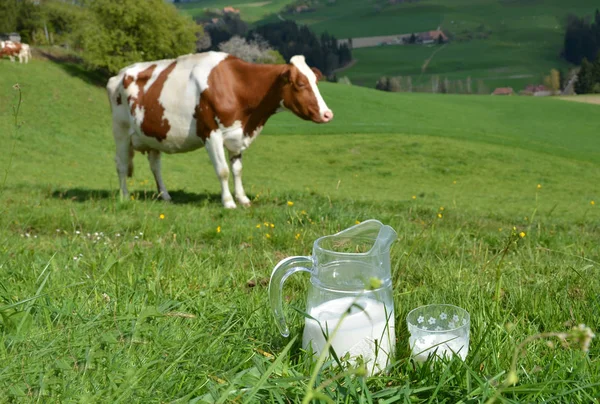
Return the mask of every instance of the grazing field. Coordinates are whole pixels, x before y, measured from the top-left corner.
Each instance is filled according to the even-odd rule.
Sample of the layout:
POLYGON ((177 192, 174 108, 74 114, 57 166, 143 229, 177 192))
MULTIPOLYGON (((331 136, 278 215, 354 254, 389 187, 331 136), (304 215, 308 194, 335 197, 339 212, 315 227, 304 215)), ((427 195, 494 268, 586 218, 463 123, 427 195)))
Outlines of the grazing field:
MULTIPOLYGON (((318 126, 287 115, 276 116, 243 158, 245 185, 254 206, 227 212, 221 207, 218 182, 205 151, 163 158, 164 180, 175 202, 168 204, 156 201, 151 174, 143 155, 137 155, 130 185, 135 200, 121 202, 118 198, 109 109, 104 89, 72 75, 75 67, 36 60, 27 65, 0 62, 0 133, 4 135, 5 152, 0 155, 0 269, 0 402, 87 401, 91 402, 299 402, 317 390, 331 402, 482 402, 492 398, 507 402, 555 402, 588 403, 600 396, 600 347, 594 340, 587 355, 573 339, 567 347, 554 338, 531 341, 513 366, 519 381, 506 383, 515 349, 527 338, 542 333, 565 332, 581 323, 600 330, 600 195, 597 185, 600 178, 599 105, 526 97, 452 96, 384 93, 361 88, 323 83, 322 93, 337 116, 331 124, 318 126), (322 369, 315 369, 300 348, 301 316, 289 308, 292 339, 280 337, 268 308, 266 282, 274 265, 285 256, 309 254, 315 239, 373 217, 395 228, 400 236, 391 251, 398 351, 387 374, 366 378, 336 371, 328 361, 322 369), (471 312, 471 350, 464 364, 460 360, 415 367, 409 359, 406 315, 413 307, 432 302, 456 304, 471 312), (16 124, 12 114, 20 93, 11 87, 19 82, 23 98, 16 124)), ((298 274, 286 282, 285 300, 302 311, 308 279, 298 274)))
MULTIPOLYGON (((488 88, 511 86, 519 91, 529 84, 541 84, 551 68, 568 69, 570 64, 560 58, 563 42, 565 22, 568 14, 591 15, 598 6, 597 2, 590 0, 577 0, 566 3, 560 0, 540 1, 460 0, 451 2, 440 0, 425 0, 395 4, 384 1, 345 0, 332 3, 325 2, 315 11, 283 16, 307 25, 316 32, 329 32, 339 38, 359 37, 400 34, 432 30, 441 27, 452 39, 450 44, 432 60, 425 74, 421 76, 421 67, 425 60, 430 57, 434 49, 420 46, 392 46, 353 50, 353 55, 357 62, 338 76, 347 75, 354 83, 373 88, 376 80, 383 75, 396 76, 412 76, 415 83, 429 80, 429 74, 436 74, 454 80, 470 77, 483 79, 488 88)), ((267 20, 274 21, 276 17, 272 16, 267 20)))
POLYGON ((198 1, 177 4, 177 6, 182 12, 195 18, 201 18, 206 14, 206 10, 215 9, 222 9, 229 6, 239 9, 241 18, 245 21, 252 23, 266 18, 270 15, 276 13, 288 4, 293 0, 268 0, 264 1, 258 0, 235 0, 231 1, 221 0, 200 0, 198 1))

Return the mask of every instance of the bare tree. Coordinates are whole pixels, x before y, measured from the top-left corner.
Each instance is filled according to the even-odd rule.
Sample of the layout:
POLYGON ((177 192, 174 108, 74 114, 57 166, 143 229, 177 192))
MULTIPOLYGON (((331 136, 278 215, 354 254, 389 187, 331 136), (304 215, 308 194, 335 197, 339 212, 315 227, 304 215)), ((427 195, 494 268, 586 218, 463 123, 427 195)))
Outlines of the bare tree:
POLYGON ((277 63, 278 61, 277 52, 270 48, 268 43, 261 38, 256 37, 248 43, 244 38, 237 36, 233 36, 230 40, 219 44, 219 49, 224 52, 228 53, 246 61, 254 63, 277 63))

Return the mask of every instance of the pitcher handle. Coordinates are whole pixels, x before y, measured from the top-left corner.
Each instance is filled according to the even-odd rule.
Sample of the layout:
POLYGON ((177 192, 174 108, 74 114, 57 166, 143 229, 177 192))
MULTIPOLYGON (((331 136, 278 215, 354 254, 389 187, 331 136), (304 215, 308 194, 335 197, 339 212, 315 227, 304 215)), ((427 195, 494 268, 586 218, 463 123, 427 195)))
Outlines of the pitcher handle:
POLYGON ((272 272, 269 285, 269 297, 270 303, 276 322, 276 324, 281 334, 285 337, 289 337, 289 329, 286 322, 283 311, 282 297, 283 291, 283 284, 288 277, 294 273, 299 272, 312 272, 310 268, 312 268, 313 264, 312 258, 308 256, 293 256, 282 260, 276 265, 272 272))

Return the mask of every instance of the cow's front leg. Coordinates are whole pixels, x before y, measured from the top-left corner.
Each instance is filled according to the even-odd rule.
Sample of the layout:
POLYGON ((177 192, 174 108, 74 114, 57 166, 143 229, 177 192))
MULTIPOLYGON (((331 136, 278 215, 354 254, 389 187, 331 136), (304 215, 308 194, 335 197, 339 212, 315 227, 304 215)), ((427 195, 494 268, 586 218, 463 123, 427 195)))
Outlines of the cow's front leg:
POLYGON ((148 159, 151 170, 154 176, 157 187, 158 193, 160 198, 165 201, 171 201, 171 198, 166 188, 162 179, 161 168, 161 152, 156 150, 150 150, 148 153, 148 159))
POLYGON ((222 188, 222 202, 225 208, 232 209, 236 208, 236 205, 230 192, 228 180, 229 178, 229 167, 225 155, 222 132, 219 130, 213 130, 205 143, 206 148, 222 188))
POLYGON ((234 192, 236 200, 242 205, 248 207, 252 204, 251 203, 244 190, 242 180, 242 154, 240 153, 236 154, 231 152, 229 152, 234 183, 234 192))

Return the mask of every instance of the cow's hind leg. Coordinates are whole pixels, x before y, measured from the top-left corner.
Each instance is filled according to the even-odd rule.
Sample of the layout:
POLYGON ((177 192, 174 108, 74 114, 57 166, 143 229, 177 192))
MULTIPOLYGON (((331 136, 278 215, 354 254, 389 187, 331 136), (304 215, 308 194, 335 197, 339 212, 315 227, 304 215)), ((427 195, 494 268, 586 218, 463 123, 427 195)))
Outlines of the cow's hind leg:
POLYGON ((171 198, 166 188, 162 179, 161 168, 161 152, 157 150, 150 150, 148 154, 148 159, 150 166, 150 168, 154 176, 156 183, 159 197, 165 201, 170 201, 171 198))
POLYGON ((214 130, 210 133, 210 137, 205 141, 205 146, 221 184, 222 194, 222 202, 225 208, 232 209, 237 207, 230 192, 228 180, 229 178, 229 169, 227 160, 225 154, 222 134, 220 130, 214 130))
POLYGON ((234 183, 234 192, 236 200, 242 205, 247 207, 251 205, 251 203, 244 190, 242 180, 242 153, 236 154, 230 152, 229 155, 230 159, 234 183))
POLYGON ((122 199, 126 199, 130 196, 127 187, 127 177, 131 177, 133 173, 133 150, 127 128, 126 129, 122 123, 116 122, 113 124, 113 128, 116 150, 115 160, 121 193, 122 199))

